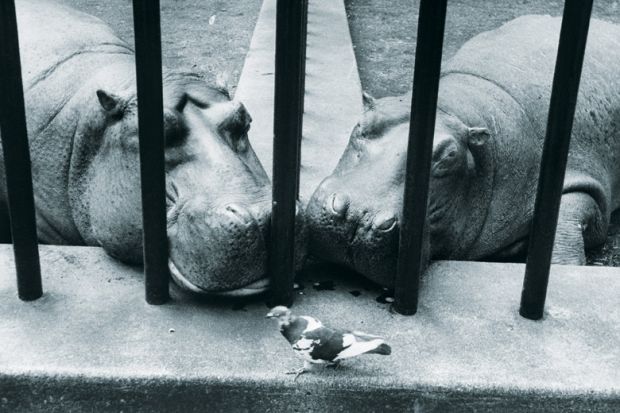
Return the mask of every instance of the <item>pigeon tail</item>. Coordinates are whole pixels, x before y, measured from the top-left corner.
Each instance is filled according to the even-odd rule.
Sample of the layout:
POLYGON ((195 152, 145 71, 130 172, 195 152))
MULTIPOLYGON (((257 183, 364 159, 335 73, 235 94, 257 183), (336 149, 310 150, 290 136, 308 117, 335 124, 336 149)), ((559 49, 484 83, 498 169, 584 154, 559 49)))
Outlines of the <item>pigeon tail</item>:
POLYGON ((387 344, 383 338, 379 336, 373 335, 359 331, 353 331, 352 333, 355 337, 357 341, 361 341, 366 342, 374 341, 376 343, 377 347, 371 350, 367 351, 368 354, 372 354, 391 355, 391 347, 387 344))
POLYGON ((363 354, 377 354, 388 355, 392 352, 390 347, 383 338, 377 336, 373 336, 363 333, 356 332, 352 333, 347 333, 343 334, 343 350, 339 352, 333 361, 354 357, 363 354))
POLYGON ((369 354, 391 355, 391 347, 386 343, 381 343, 379 346, 374 349, 367 352, 369 354))

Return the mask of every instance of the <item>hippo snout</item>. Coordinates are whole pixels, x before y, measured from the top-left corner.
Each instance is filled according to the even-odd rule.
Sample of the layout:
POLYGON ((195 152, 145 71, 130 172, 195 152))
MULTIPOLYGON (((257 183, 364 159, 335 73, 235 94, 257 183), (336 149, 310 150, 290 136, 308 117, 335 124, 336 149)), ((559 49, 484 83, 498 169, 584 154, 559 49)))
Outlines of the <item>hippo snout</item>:
MULTIPOLYGON (((331 219, 343 219, 346 221, 346 217, 350 204, 350 199, 346 194, 340 193, 334 193, 327 198, 324 209, 331 219)), ((393 211, 384 210, 377 213, 372 220, 372 226, 367 230, 384 232, 393 230, 395 227, 397 222, 397 218, 393 211)), ((352 216, 348 218, 351 221, 360 221, 359 217, 352 216)))
POLYGON ((362 209, 361 202, 355 202, 353 196, 345 191, 325 192, 317 191, 310 200, 306 212, 309 235, 309 248, 311 253, 326 260, 352 267, 372 280, 386 286, 392 286, 396 265, 396 252, 398 248, 399 221, 398 212, 386 205, 379 205, 375 208, 369 208, 367 202, 362 209))
POLYGON ((348 196, 341 193, 335 193, 328 197, 326 202, 325 209, 326 211, 334 216, 334 218, 344 218, 348 210, 350 202, 350 198, 348 196))
POLYGON ((237 204, 227 204, 224 209, 230 215, 231 219, 239 221, 242 225, 250 225, 254 218, 248 209, 244 207, 237 204))
POLYGON ((349 196, 344 193, 336 192, 323 198, 314 196, 308 207, 308 214, 318 219, 318 222, 325 222, 329 224, 341 225, 348 225, 352 227, 361 227, 367 232, 390 232, 397 228, 398 218, 397 213, 389 209, 384 209, 373 212, 369 210, 359 210, 352 202, 349 196))
POLYGON ((181 206, 173 223, 169 225, 170 266, 173 277, 182 285, 198 292, 216 293, 233 291, 239 289, 246 289, 245 293, 258 293, 267 288, 266 274, 267 252, 267 235, 270 218, 270 205, 266 203, 255 205, 245 205, 241 203, 230 203, 212 208, 205 208, 204 200, 197 198, 187 202, 181 206))
MULTIPOLYGON (((269 287, 267 268, 271 214, 271 203, 265 202, 247 204, 236 202, 205 209, 205 199, 198 197, 173 208, 176 210, 169 214, 169 230, 170 268, 172 276, 178 284, 194 292, 234 296, 255 294, 263 292, 269 287)), ((296 209, 296 266, 300 268, 306 255, 307 238, 302 207, 296 209)))

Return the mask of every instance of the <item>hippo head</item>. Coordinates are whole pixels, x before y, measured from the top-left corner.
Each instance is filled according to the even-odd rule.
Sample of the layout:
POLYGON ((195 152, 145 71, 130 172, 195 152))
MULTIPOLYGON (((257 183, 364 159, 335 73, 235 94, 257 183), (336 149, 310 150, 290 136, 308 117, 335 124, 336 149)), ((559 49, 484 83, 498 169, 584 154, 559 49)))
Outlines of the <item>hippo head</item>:
MULTIPOLYGON (((196 76, 187 74, 167 74, 164 79, 164 119, 169 268, 177 284, 198 292, 238 295, 266 290, 267 235, 271 210, 271 187, 267 176, 249 143, 247 134, 252 120, 242 103, 231 99, 224 88, 208 86, 196 76)), ((96 147, 82 143, 80 151, 90 153, 87 173, 82 172, 77 179, 81 181, 83 218, 76 220, 88 243, 101 245, 109 254, 127 262, 141 262, 142 234, 137 108, 134 83, 130 79, 112 90, 100 89, 96 91, 97 109, 104 121, 97 124, 99 138, 96 147)), ((73 169, 84 168, 73 161, 73 169)), ((83 155, 79 159, 89 158, 83 155)))
MULTIPOLYGON (((314 193, 306 209, 311 253, 321 258, 348 266, 370 279, 384 286, 393 286, 396 271, 399 235, 399 223, 402 213, 411 99, 409 95, 376 100, 364 94, 364 114, 353 130, 347 147, 333 173, 323 181, 314 193)), ((443 251, 450 250, 451 236, 445 242, 441 234, 453 231, 452 218, 459 213, 460 198, 466 196, 467 187, 462 183, 473 170, 473 160, 470 148, 484 143, 489 134, 483 128, 468 128, 453 117, 443 114, 438 116, 435 129, 427 220, 431 245, 427 247, 433 257, 440 257, 443 251)))

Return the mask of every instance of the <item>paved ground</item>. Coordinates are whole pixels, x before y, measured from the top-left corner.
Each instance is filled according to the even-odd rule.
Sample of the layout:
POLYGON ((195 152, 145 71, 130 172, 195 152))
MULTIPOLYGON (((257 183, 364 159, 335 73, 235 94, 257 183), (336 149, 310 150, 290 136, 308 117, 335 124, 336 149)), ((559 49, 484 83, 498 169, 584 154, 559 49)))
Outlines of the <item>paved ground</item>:
MULTIPOLYGON (((212 81, 220 73, 227 77, 233 90, 237 84, 262 0, 236 0, 232 2, 220 0, 162 0, 162 28, 164 64, 177 69, 197 71, 212 81)), ((378 97, 403 93, 411 87, 419 1, 395 0, 388 2, 381 0, 345 0, 362 83, 365 90, 378 97)), ((463 43, 479 32, 496 28, 504 22, 523 14, 561 14, 563 1, 523 0, 508 2, 493 0, 451 0, 449 3, 444 50, 444 59, 452 56, 463 43)), ((127 0, 112 0, 105 2, 94 0, 58 0, 100 17, 107 22, 128 41, 133 41, 131 10, 131 2, 127 0)), ((607 244, 589 253, 589 260, 591 264, 620 266, 620 212, 613 217, 607 244)), ((620 22, 620 6, 617 0, 599 0, 595 2, 594 16, 615 22, 620 22)))
POLYGON ((385 336, 394 350, 389 357, 370 355, 345 361, 338 369, 317 368, 295 380, 284 372, 302 365, 278 330, 274 321, 263 318, 268 309, 261 299, 219 300, 194 297, 173 288, 171 302, 157 307, 145 304, 142 272, 108 257, 100 248, 41 246, 45 295, 35 302, 19 302, 15 292, 14 264, 11 246, 0 246, 0 412, 128 411, 241 412, 338 412, 342 411, 491 412, 617 412, 620 407, 620 313, 614 310, 620 281, 614 269, 555 266, 552 270, 545 319, 538 323, 520 317, 517 312, 523 264, 434 262, 421 285, 419 314, 407 318, 387 311, 389 304, 373 300, 381 291, 342 276, 333 267, 303 272, 294 309, 297 314, 309 314, 334 327, 365 331, 385 336))

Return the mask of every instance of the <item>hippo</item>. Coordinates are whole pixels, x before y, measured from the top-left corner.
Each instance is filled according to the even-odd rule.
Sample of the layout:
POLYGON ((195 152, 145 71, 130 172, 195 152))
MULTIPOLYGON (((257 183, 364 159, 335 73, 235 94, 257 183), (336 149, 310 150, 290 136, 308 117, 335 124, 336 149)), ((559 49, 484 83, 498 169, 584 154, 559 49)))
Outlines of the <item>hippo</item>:
MULTIPOLYGON (((31 157, 38 237, 41 243, 100 246, 111 256, 128 263, 142 263, 142 229, 134 52, 128 44, 117 37, 110 27, 97 18, 49 1, 21 0, 16 3, 27 119, 31 157)), ((163 79, 168 242, 171 274, 180 285, 196 292, 237 295, 266 290, 267 239, 271 208, 271 189, 269 179, 246 138, 252 119, 242 103, 231 99, 226 88, 207 84, 196 74, 180 73, 164 68, 163 79)), ((4 242, 10 241, 6 187, 3 179, 0 188, 0 236, 4 242)), ((0 158, 0 173, 4 174, 4 162, 0 158)))
MULTIPOLYGON (((442 68, 434 133, 428 211, 425 224, 429 234, 427 246, 431 259, 472 260, 507 260, 525 256, 532 219, 561 23, 558 17, 531 15, 517 18, 494 30, 477 35, 466 43, 442 68)), ((377 283, 392 287, 396 270, 399 224, 402 210, 411 97, 410 93, 403 96, 378 99, 364 96, 364 114, 352 131, 348 145, 333 173, 322 182, 313 194, 306 211, 309 228, 310 253, 323 259, 345 265, 377 283)), ((585 264, 585 249, 604 243, 612 211, 620 207, 620 26, 592 18, 585 56, 552 259, 557 264, 585 264)))

